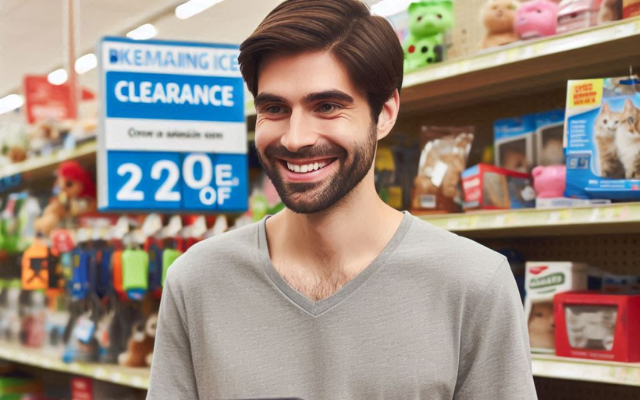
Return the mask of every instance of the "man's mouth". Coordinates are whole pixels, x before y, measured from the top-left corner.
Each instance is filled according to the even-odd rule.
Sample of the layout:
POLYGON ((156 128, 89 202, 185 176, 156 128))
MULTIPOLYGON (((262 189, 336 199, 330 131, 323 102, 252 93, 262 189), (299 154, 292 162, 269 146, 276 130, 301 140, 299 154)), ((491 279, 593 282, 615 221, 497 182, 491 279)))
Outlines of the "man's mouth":
POLYGON ((288 170, 295 173, 302 174, 310 173, 324 168, 332 163, 337 159, 334 158, 332 159, 326 159, 310 161, 297 161, 295 162, 282 160, 286 166, 288 170))

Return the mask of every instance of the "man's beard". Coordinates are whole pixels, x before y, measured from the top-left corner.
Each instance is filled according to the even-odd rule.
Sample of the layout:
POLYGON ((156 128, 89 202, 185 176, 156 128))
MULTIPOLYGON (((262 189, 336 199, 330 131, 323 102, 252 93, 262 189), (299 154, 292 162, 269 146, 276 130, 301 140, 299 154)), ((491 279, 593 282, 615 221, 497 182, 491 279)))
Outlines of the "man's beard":
POLYGON ((372 165, 377 144, 377 129, 373 123, 364 141, 356 146, 350 157, 346 149, 331 143, 302 148, 295 152, 290 152, 279 142, 271 144, 265 149, 263 154, 258 150, 258 156, 260 163, 275 187, 285 206, 296 213, 305 214, 319 213, 327 210, 342 200, 362 181, 369 171, 372 165), (334 163, 338 163, 338 169, 333 174, 318 182, 286 182, 277 163, 284 159, 291 161, 305 159, 327 159, 335 157, 334 163))

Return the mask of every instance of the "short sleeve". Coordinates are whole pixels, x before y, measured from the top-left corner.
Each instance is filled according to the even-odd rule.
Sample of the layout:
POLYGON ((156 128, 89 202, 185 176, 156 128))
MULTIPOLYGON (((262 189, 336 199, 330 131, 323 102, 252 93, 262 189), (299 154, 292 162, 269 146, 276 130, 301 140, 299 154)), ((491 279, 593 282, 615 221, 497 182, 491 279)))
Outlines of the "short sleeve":
POLYGON ((461 335, 460 362, 454 400, 532 400, 537 399, 531 368, 531 359, 528 335, 523 309, 516 283, 506 259, 496 272, 489 286, 479 300, 473 303, 472 311, 465 318, 461 335))

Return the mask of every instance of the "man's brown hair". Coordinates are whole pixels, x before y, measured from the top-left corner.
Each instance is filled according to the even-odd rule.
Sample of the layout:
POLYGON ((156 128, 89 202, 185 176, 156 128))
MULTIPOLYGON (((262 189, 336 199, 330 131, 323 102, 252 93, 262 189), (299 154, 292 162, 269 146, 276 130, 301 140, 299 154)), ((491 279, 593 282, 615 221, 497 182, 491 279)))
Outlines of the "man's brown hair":
POLYGON ((376 122, 385 102, 391 98, 396 89, 400 92, 403 76, 403 50, 395 33, 389 22, 382 17, 372 16, 366 5, 358 0, 287 0, 276 7, 240 46, 239 64, 242 74, 254 98, 258 93, 258 75, 262 61, 265 57, 273 54, 292 55, 315 51, 328 51, 346 68, 353 83, 366 94, 374 122, 376 122))

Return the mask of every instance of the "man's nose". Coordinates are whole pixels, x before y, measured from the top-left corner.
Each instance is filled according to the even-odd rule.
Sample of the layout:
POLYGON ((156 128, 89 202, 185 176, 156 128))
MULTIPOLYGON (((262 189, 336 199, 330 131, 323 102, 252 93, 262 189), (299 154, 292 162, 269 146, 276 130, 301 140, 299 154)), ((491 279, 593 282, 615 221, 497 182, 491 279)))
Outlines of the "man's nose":
POLYGON ((303 147, 312 146, 317 142, 318 136, 313 129, 313 123, 310 117, 305 115, 304 112, 293 110, 289 119, 289 123, 286 131, 281 138, 281 143, 285 148, 291 152, 296 152, 303 147))

